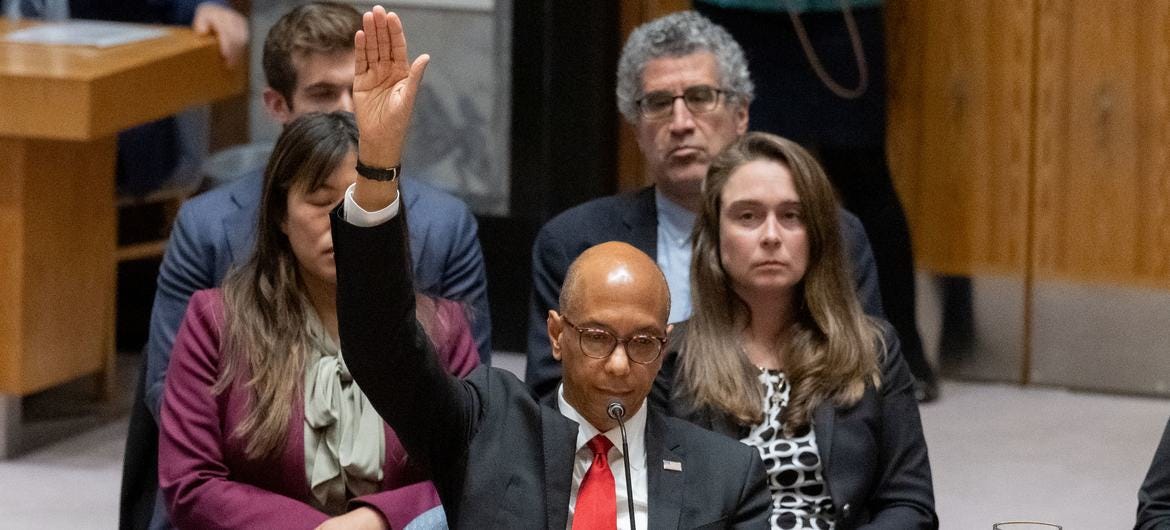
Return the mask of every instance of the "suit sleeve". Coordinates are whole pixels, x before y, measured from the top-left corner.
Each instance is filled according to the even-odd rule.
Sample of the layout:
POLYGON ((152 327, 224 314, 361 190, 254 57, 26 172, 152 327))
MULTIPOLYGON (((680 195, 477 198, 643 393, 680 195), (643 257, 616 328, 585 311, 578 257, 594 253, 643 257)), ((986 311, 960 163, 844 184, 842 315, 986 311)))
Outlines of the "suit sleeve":
POLYGON ((868 315, 879 318, 884 318, 884 311, 882 306, 877 267, 872 248, 862 224, 856 216, 842 208, 840 212, 841 231, 843 242, 851 268, 852 273, 858 298, 864 312, 868 315))
POLYGON ((479 398, 469 385, 445 373, 415 317, 415 298, 405 245, 405 229, 400 215, 373 227, 359 227, 343 220, 340 206, 331 217, 338 286, 337 300, 341 345, 353 376, 384 420, 393 428, 409 454, 428 470, 447 508, 457 509, 470 439, 478 421, 479 398))
POLYGON ((148 340, 145 353, 146 359, 145 402, 156 422, 159 420, 164 381, 176 335, 185 314, 189 300, 196 291, 215 287, 216 281, 212 257, 217 252, 208 236, 202 231, 209 228, 197 218, 197 214, 189 202, 182 207, 173 228, 159 271, 155 296, 150 319, 148 340))
POLYGON ((222 431, 221 407, 212 389, 219 374, 219 348, 222 317, 213 310, 213 290, 196 294, 178 335, 173 362, 166 387, 161 416, 159 454, 159 481, 172 521, 181 528, 312 528, 328 519, 326 515, 300 501, 247 484, 233 481, 223 453, 223 441, 231 434, 222 431))
POLYGON ((879 476, 877 486, 869 500, 870 523, 861 527, 867 529, 938 529, 938 519, 935 511, 932 481, 928 454, 910 373, 902 355, 896 332, 887 324, 882 323, 886 350, 882 359, 881 404, 881 423, 879 427, 879 476))
POLYGON ((470 310, 471 327, 482 364, 490 364, 492 350, 491 339, 491 321, 486 274, 482 250, 478 237, 478 228, 476 220, 461 203, 454 226, 450 233, 452 237, 450 252, 447 263, 443 270, 442 292, 437 294, 441 297, 466 303, 470 310))
MULTIPOLYGON (((438 300, 436 308, 437 330, 431 341, 436 347, 440 362, 448 373, 463 379, 480 364, 479 352, 473 340, 468 322, 461 304, 452 301, 438 300)), ((356 498, 351 501, 351 509, 357 506, 368 506, 379 512, 392 529, 404 528, 422 514, 441 504, 434 486, 430 481, 425 480, 393 489, 356 498)))
POLYGON ((559 306, 560 291, 569 263, 562 245, 557 240, 547 224, 539 233, 534 243, 532 254, 532 274, 533 278, 528 329, 528 342, 525 381, 538 397, 543 399, 555 391, 562 376, 560 363, 553 359, 547 329, 547 319, 548 311, 559 306))
POLYGON ((1170 422, 1168 422, 1154 456, 1146 476, 1138 492, 1138 499, 1137 518, 1134 526, 1135 530, 1152 530, 1156 528, 1163 528, 1170 524, 1170 422))
POLYGON ((408 485, 403 487, 355 498, 350 501, 350 510, 363 506, 369 507, 377 511, 388 524, 390 529, 398 529, 405 528, 411 521, 440 504, 438 496, 431 482, 427 481, 408 485))

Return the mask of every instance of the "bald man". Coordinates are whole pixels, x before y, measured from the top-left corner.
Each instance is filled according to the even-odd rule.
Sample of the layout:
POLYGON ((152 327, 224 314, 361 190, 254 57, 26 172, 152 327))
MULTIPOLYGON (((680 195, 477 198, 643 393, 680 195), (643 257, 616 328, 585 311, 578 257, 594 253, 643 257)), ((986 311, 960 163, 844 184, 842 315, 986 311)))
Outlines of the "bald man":
POLYGON ((395 430, 411 458, 435 484, 452 528, 629 528, 631 518, 639 528, 766 528, 770 499, 758 452, 736 441, 647 409, 645 400, 661 364, 670 303, 665 278, 650 258, 627 244, 609 243, 588 250, 569 268, 562 311, 549 310, 547 328, 555 357, 563 364, 565 377, 558 393, 539 403, 512 373, 483 366, 461 381, 443 371, 415 316, 415 293, 410 273, 405 224, 398 212, 397 171, 415 94, 428 59, 425 55, 409 63, 400 20, 377 7, 363 18, 363 31, 358 32, 354 90, 355 114, 359 125, 358 180, 332 218, 338 286, 338 312, 341 347, 350 371, 379 414, 395 430), (628 445, 607 411, 615 402, 623 406, 628 445), (633 515, 627 509, 626 491, 632 491, 633 515), (630 484, 623 470, 627 454, 630 484))
POLYGON ((550 310, 546 325, 554 357, 563 364, 564 380, 558 392, 537 403, 521 380, 506 371, 482 365, 465 380, 454 379, 441 369, 414 316, 414 295, 406 265, 405 232, 400 216, 370 227, 360 227, 345 220, 358 205, 351 194, 344 206, 346 213, 333 219, 333 233, 339 282, 338 303, 341 340, 349 369, 376 409, 395 430, 410 456, 427 472, 437 488, 452 528, 599 528, 630 528, 622 438, 616 421, 606 413, 612 402, 624 405, 636 528, 767 528, 769 497, 762 463, 754 449, 647 408, 646 397, 662 361, 661 353, 668 331, 669 295, 663 275, 648 256, 625 243, 606 243, 587 250, 573 264, 562 291, 562 311, 550 310))

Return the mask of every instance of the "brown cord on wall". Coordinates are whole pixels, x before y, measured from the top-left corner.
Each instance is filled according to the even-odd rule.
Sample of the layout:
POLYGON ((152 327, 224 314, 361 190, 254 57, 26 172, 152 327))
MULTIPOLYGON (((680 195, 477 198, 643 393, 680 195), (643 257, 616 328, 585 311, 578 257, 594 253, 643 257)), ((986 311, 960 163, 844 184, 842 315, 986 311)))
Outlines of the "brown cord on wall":
POLYGON ((847 0, 840 0, 845 23, 848 31, 857 65, 859 76, 857 88, 848 89, 837 83, 825 69, 811 43, 804 26, 800 19, 799 14, 792 6, 792 0, 784 0, 785 6, 803 50, 815 73, 825 86, 836 95, 844 99, 855 99, 863 95, 868 90, 868 69, 863 47, 858 29, 847 0))

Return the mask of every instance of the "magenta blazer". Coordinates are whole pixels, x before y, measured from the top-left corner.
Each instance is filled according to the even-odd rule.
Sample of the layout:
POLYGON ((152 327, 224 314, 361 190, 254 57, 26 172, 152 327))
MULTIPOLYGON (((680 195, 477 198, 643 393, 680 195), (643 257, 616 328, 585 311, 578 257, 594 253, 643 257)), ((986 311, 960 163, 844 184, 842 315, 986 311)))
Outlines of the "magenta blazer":
MULTIPOLYGON (((211 390, 220 373, 221 338, 224 322, 222 293, 217 289, 198 291, 192 297, 176 339, 166 378, 161 414, 158 478, 173 523, 180 528, 313 528, 331 517, 309 505, 310 493, 304 462, 304 413, 302 400, 292 411, 287 443, 280 457, 256 462, 245 457, 245 443, 231 434, 244 417, 251 397, 243 386, 238 384, 217 396, 211 390)), ((401 528, 420 514, 440 504, 436 491, 417 466, 408 465, 406 452, 389 426, 385 426, 386 454, 381 492, 351 500, 351 507, 366 505, 380 512, 392 528, 401 528)), ((433 339, 440 362, 451 373, 463 378, 478 364, 479 356, 461 305, 441 300, 437 307, 441 326, 433 339)))

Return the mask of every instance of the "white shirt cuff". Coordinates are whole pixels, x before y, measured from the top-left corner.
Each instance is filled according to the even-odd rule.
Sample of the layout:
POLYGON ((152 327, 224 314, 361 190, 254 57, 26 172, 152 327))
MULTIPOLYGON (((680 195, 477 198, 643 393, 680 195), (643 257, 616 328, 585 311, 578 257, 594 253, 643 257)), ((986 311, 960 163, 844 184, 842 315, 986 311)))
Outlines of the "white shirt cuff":
POLYGON ((346 189, 343 209, 344 219, 352 225, 360 227, 373 227, 387 222, 398 214, 401 194, 399 193, 389 205, 375 212, 368 212, 356 203, 353 197, 356 183, 346 189))

